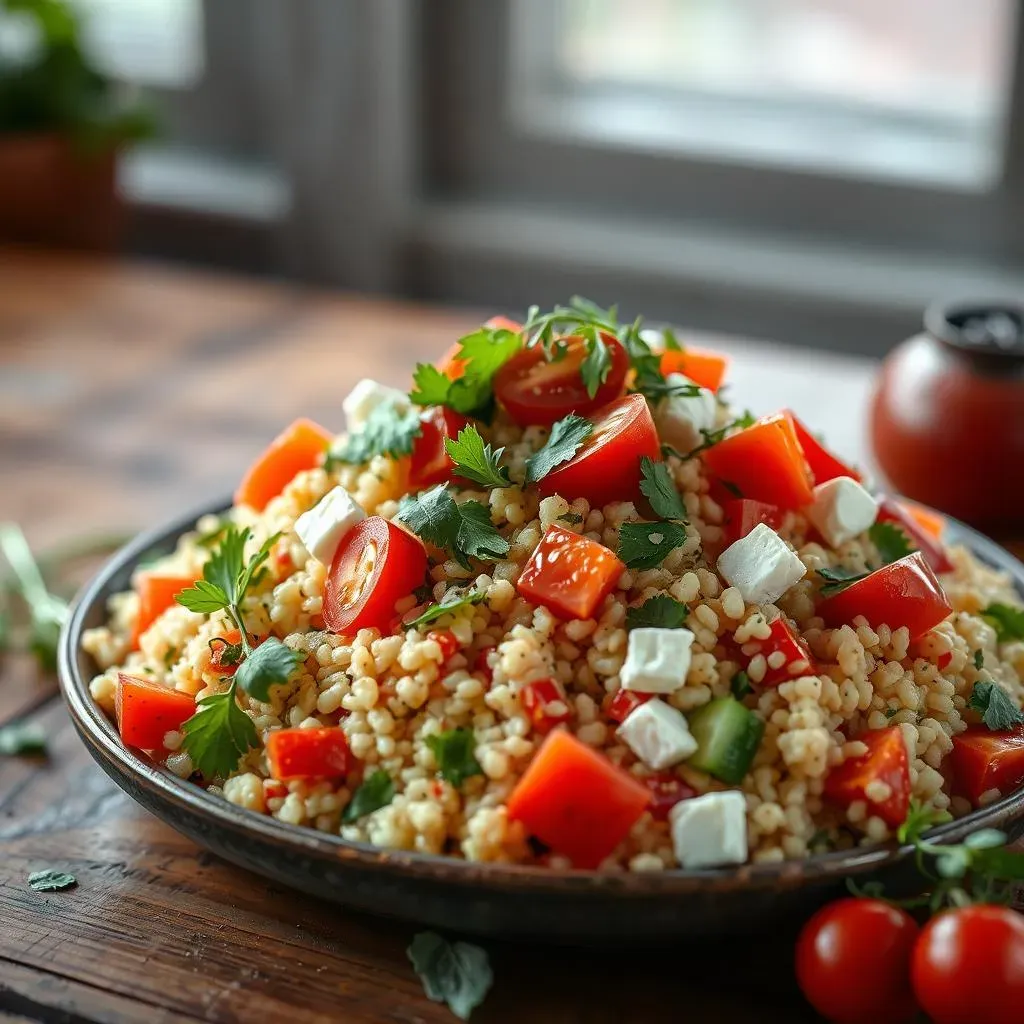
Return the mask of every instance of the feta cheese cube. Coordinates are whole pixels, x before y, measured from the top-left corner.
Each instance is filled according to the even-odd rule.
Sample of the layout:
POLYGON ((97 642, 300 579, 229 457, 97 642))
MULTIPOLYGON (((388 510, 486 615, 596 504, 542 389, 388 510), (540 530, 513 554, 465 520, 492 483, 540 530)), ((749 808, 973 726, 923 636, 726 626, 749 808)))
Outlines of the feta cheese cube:
POLYGON ((671 629, 655 627, 631 629, 628 636, 627 656, 620 674, 622 685, 625 689, 651 693, 670 693, 682 687, 685 683, 691 660, 691 649, 695 636, 691 631, 683 628, 671 629))
POLYGON ((748 852, 745 796, 740 791, 715 792, 681 801, 668 813, 675 855, 682 868, 695 869, 745 863, 748 852))
POLYGON ((646 766, 653 770, 660 770, 672 766, 689 757, 697 751, 698 744, 690 732, 686 719, 682 713, 659 699, 653 699, 635 708, 625 719, 618 729, 617 734, 646 766))
POLYGON ((814 500, 807 510, 808 516, 831 547, 838 547, 868 529, 876 520, 879 504, 873 496, 857 481, 850 477, 839 477, 816 486, 814 490, 814 500))
POLYGON ((344 488, 337 486, 330 491, 311 509, 299 516, 295 523, 295 532, 311 556, 325 565, 330 566, 341 540, 358 522, 366 518, 366 513, 360 505, 356 503, 344 488))
POLYGON ((806 575, 806 567, 795 553, 779 535, 766 524, 760 523, 748 534, 725 549, 719 557, 717 565, 719 572, 730 584, 738 589, 746 602, 760 604, 774 602, 792 586, 806 575))
MULTIPOLYGON (((696 395, 677 395, 666 397, 659 402, 654 411, 654 418, 661 439, 684 453, 690 452, 704 441, 701 430, 710 430, 714 428, 717 416, 717 404, 714 393, 702 387, 696 395)), ((683 374, 671 373, 665 378, 668 384, 697 386, 683 374)))
POLYGON ((341 404, 345 414, 348 431, 353 432, 358 430, 364 425, 370 414, 377 406, 385 402, 396 405, 401 413, 406 411, 411 407, 407 394, 394 388, 369 379, 361 379, 341 404))

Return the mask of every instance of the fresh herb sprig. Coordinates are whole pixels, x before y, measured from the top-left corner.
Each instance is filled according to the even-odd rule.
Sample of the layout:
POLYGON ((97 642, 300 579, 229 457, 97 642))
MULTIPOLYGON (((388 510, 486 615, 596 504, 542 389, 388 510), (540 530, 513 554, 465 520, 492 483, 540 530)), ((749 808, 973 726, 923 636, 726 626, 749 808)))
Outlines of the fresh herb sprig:
POLYGON ((558 466, 570 461, 595 430, 591 421, 575 414, 570 414, 553 424, 550 434, 544 446, 531 456, 526 463, 526 484, 533 484, 544 478, 558 466))
POLYGON ((510 549, 509 543, 492 524, 488 507, 474 500, 457 503, 444 485, 439 485, 421 495, 407 495, 401 501, 397 517, 424 540, 446 551, 466 569, 472 568, 470 559, 495 560, 503 558, 510 549))
POLYGON ((508 487, 511 483, 508 468, 501 464, 504 447, 493 450, 491 444, 485 444, 482 437, 476 427, 471 424, 461 430, 455 440, 445 437, 445 448, 455 467, 456 476, 487 488, 499 488, 508 487))
POLYGON ((493 974, 487 952, 479 946, 461 941, 450 942, 435 932, 423 932, 417 934, 408 948, 407 955, 423 984, 426 995, 432 1001, 446 1004, 457 1018, 464 1021, 469 1020, 473 1010, 482 1003, 493 983, 493 974))
POLYGON ((363 425, 332 446, 325 457, 324 467, 329 473, 342 464, 363 465, 379 454, 397 458, 411 454, 415 440, 422 432, 422 425, 418 412, 395 401, 385 401, 374 407, 363 425))

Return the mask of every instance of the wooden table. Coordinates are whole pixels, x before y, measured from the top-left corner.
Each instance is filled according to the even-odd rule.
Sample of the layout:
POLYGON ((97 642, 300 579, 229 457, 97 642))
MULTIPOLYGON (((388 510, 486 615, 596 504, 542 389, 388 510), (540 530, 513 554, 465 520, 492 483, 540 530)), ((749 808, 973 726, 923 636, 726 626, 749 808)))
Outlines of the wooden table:
MULTIPOLYGON (((356 379, 367 375, 403 387, 415 359, 432 359, 478 317, 448 310, 337 296, 137 265, 107 264, 0 250, 0 519, 19 520, 38 548, 84 534, 141 527, 231 490, 247 461, 282 425, 301 413, 337 429, 342 426, 341 401, 356 379)), ((0 757, 0 1021, 139 1022, 219 1021, 451 1022, 448 1010, 427 1000, 404 955, 413 926, 362 917, 279 888, 213 858, 133 804, 90 761, 56 697, 55 679, 39 676, 27 661, 10 657, 0 665, 0 723, 22 716, 45 726, 51 739, 47 762, 0 757), (45 866, 71 870, 80 884, 67 892, 37 895, 25 884, 28 874, 45 866)), ((787 935, 768 942, 741 940, 708 948, 600 952, 490 944, 497 982, 486 1004, 473 1019, 483 1022, 786 1021, 811 1020, 791 981, 787 935)), ((866 463, 861 426, 873 367, 869 362, 718 339, 736 358, 733 397, 758 412, 793 405, 843 454, 866 463)))

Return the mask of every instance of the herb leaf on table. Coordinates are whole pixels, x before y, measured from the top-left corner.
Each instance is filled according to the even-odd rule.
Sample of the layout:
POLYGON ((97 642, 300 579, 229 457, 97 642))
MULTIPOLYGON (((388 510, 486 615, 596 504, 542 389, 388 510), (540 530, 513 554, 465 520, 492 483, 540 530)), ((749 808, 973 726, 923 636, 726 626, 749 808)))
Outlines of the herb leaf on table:
POLYGON ((10 756, 27 755, 45 755, 47 751, 47 739, 46 734, 42 727, 34 723, 11 723, 0 728, 0 755, 10 756))
POLYGON ((46 869, 31 874, 28 878, 28 885, 34 890, 40 892, 46 892, 61 891, 77 885, 77 879, 72 874, 51 869, 46 869))
POLYGON ((457 1019, 469 1020, 472 1011, 482 1003, 493 983, 493 973, 487 952, 478 946, 461 941, 451 942, 434 932, 423 932, 416 935, 408 948, 407 954, 416 972, 422 980, 426 995, 433 1001, 447 1004, 457 1019))

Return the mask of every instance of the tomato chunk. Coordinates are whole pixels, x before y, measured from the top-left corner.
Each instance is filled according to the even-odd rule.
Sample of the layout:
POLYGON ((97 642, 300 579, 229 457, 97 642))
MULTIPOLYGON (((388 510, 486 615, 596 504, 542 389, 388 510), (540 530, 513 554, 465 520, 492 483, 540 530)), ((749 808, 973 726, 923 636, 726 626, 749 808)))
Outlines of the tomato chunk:
POLYGON ((764 418, 708 449, 702 457, 710 474, 737 486, 744 497, 775 505, 785 510, 803 507, 813 499, 812 479, 792 421, 786 414, 781 413, 764 418))
POLYGON ((278 781, 288 781, 298 779, 330 779, 343 777, 348 773, 353 761, 345 734, 339 726, 318 728, 286 728, 271 732, 266 741, 266 751, 271 776, 278 781))
POLYGON ((473 671, 483 676, 489 688, 493 681, 493 669, 490 664, 490 655, 497 649, 495 645, 489 644, 480 648, 475 657, 473 663, 473 671))
POLYGON ((522 822, 528 832, 560 854, 569 858, 576 868, 594 869, 613 852, 652 801, 651 793, 642 783, 561 728, 548 736, 511 794, 507 804, 509 817, 522 822))
POLYGON ((440 630, 427 632, 426 638, 437 643, 441 650, 442 654, 442 664, 450 660, 459 649, 459 642, 451 630, 440 630))
POLYGON ((459 432, 468 425, 469 419, 446 407, 431 407, 420 416, 421 434, 414 439, 409 472, 409 483, 413 489, 420 490, 438 483, 450 480, 452 476, 453 463, 445 447, 445 441, 457 439, 459 432))
POLYGON ((646 456, 657 461, 661 458, 657 432, 646 401, 642 395, 636 394, 623 397, 591 417, 594 429, 572 459, 557 467, 539 482, 538 488, 542 497, 557 494, 569 500, 584 497, 597 509, 613 501, 641 501, 641 458, 646 456))
POLYGON ((598 607, 615 586, 625 567, 615 554, 599 543, 552 524, 546 531, 518 580, 517 589, 524 597, 547 608, 563 618, 590 619, 598 607))
POLYGON ((332 434, 309 419, 301 418, 294 422, 274 440, 252 465, 239 485, 234 498, 236 505, 247 505, 261 512, 271 500, 282 492, 286 486, 299 472, 317 467, 332 440, 332 434))
POLYGON ((653 698, 656 694, 637 691, 620 688, 610 700, 605 713, 609 719, 617 723, 621 724, 635 708, 653 698))
POLYGON ((660 372, 666 376, 672 373, 682 374, 697 384, 716 393, 722 385, 729 362, 728 357, 715 352, 687 346, 683 351, 666 351, 661 355, 660 372))
POLYGON ((723 525, 727 543, 731 544, 747 535, 760 523, 764 523, 776 530, 782 524, 783 513, 777 506, 747 498, 734 499, 723 501, 722 506, 725 518, 723 525))
POLYGON ((697 792, 680 778, 671 772, 661 772, 645 777, 643 782, 652 795, 652 802, 649 808, 650 813, 655 820, 665 821, 673 807, 682 801, 696 796, 697 792))
POLYGON ((553 679, 542 679, 527 684, 519 691, 519 699, 522 707, 536 732, 543 734, 548 733, 557 726, 571 720, 571 712, 566 698, 558 684, 553 679))
POLYGON ((770 687, 777 686, 785 681, 805 675, 816 673, 816 667, 810 651, 805 641, 795 633, 785 618, 779 617, 770 626, 770 636, 767 640, 760 642, 760 652, 768 662, 768 668, 760 685, 770 687))
POLYGON ((880 730, 867 732, 856 738, 868 746, 866 753, 858 757, 850 758, 832 770, 826 779, 823 792, 826 798, 840 805, 848 806, 855 801, 862 800, 868 804, 869 814, 876 814, 892 828, 896 828, 905 820, 909 807, 911 789, 908 754, 900 726, 891 726, 880 730), (889 790, 888 796, 876 801, 868 796, 867 789, 875 782, 885 783, 889 790))
POLYGON ((138 611, 133 628, 130 642, 133 649, 138 648, 141 635, 149 628, 162 613, 175 604, 175 596, 182 591, 191 587, 196 580, 192 577, 168 576, 153 574, 146 574, 139 579, 136 586, 139 599, 138 611))
POLYGON ((801 420, 790 410, 784 410, 784 414, 791 420, 801 447, 816 484, 820 484, 839 477, 847 476, 859 481, 863 481, 863 475, 855 469, 845 463, 831 452, 815 437, 801 420))
MULTIPOLYGON (((928 520, 919 519, 918 514, 889 497, 884 497, 880 503, 878 517, 879 521, 891 523, 901 528, 907 536, 913 546, 920 550, 931 567, 937 573, 951 572, 954 567, 938 535, 933 533, 934 524, 921 525, 928 520)), ((928 513, 932 520, 939 518, 928 513)))
POLYGON ((155 682, 119 673, 115 699, 115 714, 121 738, 126 745, 146 750, 155 750, 162 747, 165 734, 178 728, 197 711, 194 697, 155 682))
POLYGON ((953 738, 950 759, 953 793, 967 797, 977 806, 983 793, 996 788, 1005 796, 1024 781, 1024 728, 997 732, 979 726, 970 728, 953 738))
POLYGON ((818 612, 831 627, 852 622, 859 614, 873 627, 888 625, 892 630, 907 626, 912 639, 922 635, 945 619, 952 609, 940 583, 920 551, 907 556, 879 569, 835 595, 826 598, 818 605, 818 612))
POLYGON ((622 394, 629 363, 625 349, 611 334, 601 333, 610 357, 610 367, 606 378, 592 398, 588 393, 581 374, 581 367, 587 356, 587 343, 582 337, 574 336, 562 339, 565 349, 565 355, 554 362, 549 360, 541 345, 536 344, 522 350, 505 363, 495 376, 494 389, 499 401, 519 425, 549 425, 573 412, 584 415, 597 410, 622 394))
POLYGON ((334 632, 353 634, 363 628, 375 628, 385 631, 394 617, 395 604, 422 583, 427 569, 427 555, 422 543, 397 525, 377 515, 358 522, 342 540, 334 556, 324 589, 323 618, 328 628, 334 632))

